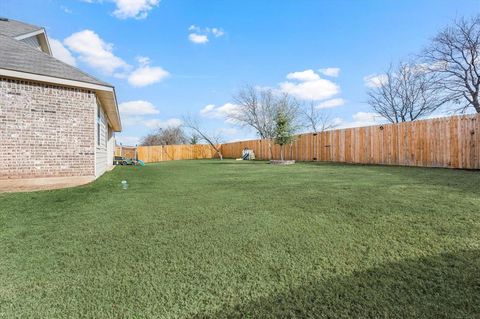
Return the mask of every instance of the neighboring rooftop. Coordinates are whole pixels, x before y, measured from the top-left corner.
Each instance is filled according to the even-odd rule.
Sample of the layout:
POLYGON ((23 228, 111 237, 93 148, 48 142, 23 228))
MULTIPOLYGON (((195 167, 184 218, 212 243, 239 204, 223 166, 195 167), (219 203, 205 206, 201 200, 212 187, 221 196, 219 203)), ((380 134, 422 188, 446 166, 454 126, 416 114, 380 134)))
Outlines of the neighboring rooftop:
POLYGON ((43 28, 22 22, 6 18, 0 17, 0 34, 3 34, 11 37, 15 37, 29 33, 35 31, 43 29, 43 28))

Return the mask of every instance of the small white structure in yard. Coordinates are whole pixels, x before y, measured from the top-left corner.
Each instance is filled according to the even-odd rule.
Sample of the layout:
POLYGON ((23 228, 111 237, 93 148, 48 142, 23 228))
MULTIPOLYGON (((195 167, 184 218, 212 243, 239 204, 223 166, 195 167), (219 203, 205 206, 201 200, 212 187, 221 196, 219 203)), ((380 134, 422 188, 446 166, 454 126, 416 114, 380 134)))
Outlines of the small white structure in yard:
POLYGON ((253 150, 245 148, 242 152, 242 159, 245 160, 255 160, 255 155, 253 150))
POLYGON ((16 179, 16 184, 21 184, 20 179, 24 180, 26 185, 33 180, 33 184, 41 185, 43 179, 46 184, 51 184, 53 179, 68 179, 69 184, 82 183, 93 180, 112 167, 115 146, 114 133, 122 130, 114 86, 97 79, 70 65, 56 59, 52 55, 47 35, 44 28, 0 17, 0 186, 8 180, 16 179))

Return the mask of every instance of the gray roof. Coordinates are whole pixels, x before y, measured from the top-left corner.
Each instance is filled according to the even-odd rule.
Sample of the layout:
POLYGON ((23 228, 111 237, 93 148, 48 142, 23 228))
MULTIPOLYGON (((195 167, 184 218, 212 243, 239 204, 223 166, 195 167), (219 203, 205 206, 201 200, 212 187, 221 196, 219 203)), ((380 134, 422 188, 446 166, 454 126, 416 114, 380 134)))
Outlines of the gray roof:
POLYGON ((0 20, 0 34, 3 34, 11 37, 15 37, 28 33, 39 30, 43 28, 29 24, 14 20, 9 19, 6 21, 2 20, 0 20))
POLYGON ((83 82, 113 87, 111 84, 99 80, 70 65, 63 62, 27 44, 5 35, 0 34, 0 68, 46 76, 83 82))

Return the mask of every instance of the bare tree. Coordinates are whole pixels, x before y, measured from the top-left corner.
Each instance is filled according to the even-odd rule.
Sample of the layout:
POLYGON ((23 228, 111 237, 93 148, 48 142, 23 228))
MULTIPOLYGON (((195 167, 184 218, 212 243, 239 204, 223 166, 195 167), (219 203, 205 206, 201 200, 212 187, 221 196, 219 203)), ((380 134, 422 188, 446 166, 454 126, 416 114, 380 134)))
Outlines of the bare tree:
POLYGON ((168 127, 166 128, 159 128, 147 135, 147 136, 143 137, 140 144, 143 146, 164 145, 175 145, 184 144, 188 141, 181 127, 168 127))
POLYGON ((301 115, 304 122, 304 126, 309 130, 312 130, 313 133, 317 133, 336 128, 338 125, 334 121, 330 114, 324 110, 320 109, 316 106, 314 101, 310 101, 309 103, 302 108, 302 113, 301 115))
POLYGON ((190 115, 183 116, 183 127, 188 129, 192 131, 192 135, 196 134, 202 139, 210 145, 216 152, 221 160, 223 160, 223 156, 221 150, 218 146, 221 142, 221 139, 219 135, 211 135, 206 132, 200 125, 198 119, 190 115))
POLYGON ((261 139, 266 139, 273 138, 275 129, 276 102, 273 91, 270 89, 259 89, 251 85, 247 85, 239 90, 237 94, 233 98, 235 103, 238 107, 238 111, 228 114, 228 118, 234 122, 242 126, 247 126, 253 128, 257 133, 261 139))
MULTIPOLYGON (((298 128, 299 110, 298 102, 287 94, 278 94, 270 89, 262 89, 250 85, 246 85, 238 91, 238 92, 233 98, 234 102, 237 106, 236 111, 228 114, 228 119, 241 126, 253 128, 260 138, 270 140, 276 137, 276 117, 280 109, 291 119, 292 125, 298 128)), ((272 156, 271 143, 269 143, 269 149, 270 159, 272 156)))
POLYGON ((433 72, 438 73, 440 76, 442 86, 449 94, 450 100, 455 102, 461 104, 460 110, 465 111, 468 107, 472 107, 480 114, 480 15, 477 15, 470 19, 463 18, 455 21, 452 25, 447 27, 439 33, 433 38, 429 47, 423 52, 423 56, 433 72))
POLYGON ((377 113, 392 123, 396 123, 416 120, 432 113, 448 101, 438 83, 438 76, 434 73, 430 72, 424 66, 413 63, 401 63, 395 68, 391 66, 388 71, 384 74, 376 87, 370 89, 367 93, 369 97, 368 102, 377 113))

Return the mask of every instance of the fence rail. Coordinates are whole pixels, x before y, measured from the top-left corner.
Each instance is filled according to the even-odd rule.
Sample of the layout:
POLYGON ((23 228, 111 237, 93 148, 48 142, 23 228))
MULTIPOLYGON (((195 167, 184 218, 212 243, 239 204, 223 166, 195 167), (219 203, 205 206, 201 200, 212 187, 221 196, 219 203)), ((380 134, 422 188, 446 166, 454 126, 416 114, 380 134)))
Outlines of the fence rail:
MULTIPOLYGON (((335 130, 319 133, 300 134, 292 144, 285 146, 285 158, 301 161, 319 161, 372 164, 458 168, 467 169, 480 169, 480 115, 476 114, 433 119, 412 122, 335 130)), ((153 146, 137 147, 137 157, 147 163, 172 160, 191 159, 207 159, 216 157, 216 153, 210 145, 169 145, 167 146, 153 146)), ((270 159, 270 151, 275 159, 280 157, 280 147, 269 140, 251 140, 223 144, 220 146, 224 158, 240 158, 243 149, 248 148, 253 150, 257 159, 270 159)))

